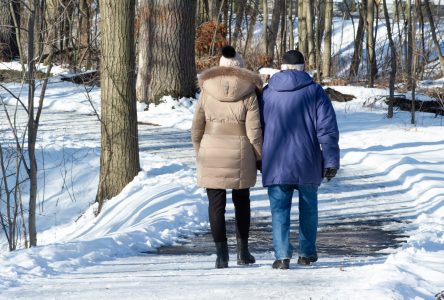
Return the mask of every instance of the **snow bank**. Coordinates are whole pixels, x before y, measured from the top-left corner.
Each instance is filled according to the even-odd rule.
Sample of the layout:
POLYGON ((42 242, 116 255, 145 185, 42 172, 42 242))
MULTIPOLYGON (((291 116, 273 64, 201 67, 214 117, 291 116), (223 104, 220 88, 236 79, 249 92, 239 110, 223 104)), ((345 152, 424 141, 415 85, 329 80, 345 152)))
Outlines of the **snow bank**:
POLYGON ((141 153, 141 164, 143 169, 135 179, 117 196, 107 201, 98 217, 94 215, 97 205, 90 206, 83 215, 74 222, 54 227, 38 234, 39 247, 0 254, 0 287, 14 286, 20 281, 37 276, 46 277, 93 264, 106 260, 112 260, 123 256, 138 255, 142 252, 155 252, 157 248, 163 245, 171 245, 184 236, 191 235, 207 228, 207 206, 200 189, 195 186, 194 171, 187 166, 171 161, 167 161, 152 155, 141 153))

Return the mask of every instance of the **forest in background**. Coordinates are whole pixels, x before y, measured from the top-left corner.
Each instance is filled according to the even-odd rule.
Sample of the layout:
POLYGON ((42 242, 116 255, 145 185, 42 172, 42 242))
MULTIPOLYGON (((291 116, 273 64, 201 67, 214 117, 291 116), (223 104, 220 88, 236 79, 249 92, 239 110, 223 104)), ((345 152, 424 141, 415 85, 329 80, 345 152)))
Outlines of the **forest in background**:
MULTIPOLYGON (((441 43, 442 35, 439 31, 444 5, 427 0, 397 0, 383 1, 377 0, 345 1, 321 0, 312 1, 303 0, 140 0, 135 3, 134 17, 125 21, 133 23, 135 37, 134 41, 137 78, 137 101, 157 103, 163 95, 194 96, 196 71, 216 65, 220 48, 229 43, 246 57, 247 67, 253 70, 272 66, 278 68, 283 52, 292 49, 298 49, 307 57, 307 70, 312 70, 318 81, 327 78, 339 79, 343 82, 363 82, 370 87, 388 82, 404 83, 409 91, 416 80, 442 76, 444 65, 441 43), (348 52, 341 57, 342 51, 332 53, 332 33, 334 21, 341 19, 352 23, 352 32, 341 33, 354 36, 353 45, 345 45, 348 52)), ((92 0, 38 0, 32 1, 0 0, 0 57, 2 61, 20 60, 25 72, 31 43, 34 63, 66 65, 74 71, 99 70, 100 62, 100 2, 92 0)), ((6 73, 5 78, 17 78, 6 73)))

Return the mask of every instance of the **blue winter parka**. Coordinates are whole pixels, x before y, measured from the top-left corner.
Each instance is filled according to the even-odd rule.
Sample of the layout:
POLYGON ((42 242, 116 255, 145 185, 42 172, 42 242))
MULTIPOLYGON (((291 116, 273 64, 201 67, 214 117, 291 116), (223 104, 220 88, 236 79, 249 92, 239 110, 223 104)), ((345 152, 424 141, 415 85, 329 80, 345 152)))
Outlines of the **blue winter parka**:
POLYGON ((339 133, 334 109, 329 98, 321 86, 313 81, 309 74, 303 71, 288 70, 278 72, 271 77, 259 100, 263 135, 262 172, 263 186, 267 186, 279 184, 309 184, 320 185, 323 178, 323 169, 329 167, 339 169, 340 164, 339 133))

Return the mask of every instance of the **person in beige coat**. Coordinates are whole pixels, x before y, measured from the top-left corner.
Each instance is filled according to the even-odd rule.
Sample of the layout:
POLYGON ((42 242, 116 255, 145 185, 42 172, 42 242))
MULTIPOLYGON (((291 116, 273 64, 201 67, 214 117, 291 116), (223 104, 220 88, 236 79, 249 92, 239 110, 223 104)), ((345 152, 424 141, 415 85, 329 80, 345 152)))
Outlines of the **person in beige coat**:
POLYGON ((259 76, 249 70, 243 69, 244 63, 242 57, 230 46, 225 46, 222 50, 222 55, 219 66, 211 68, 201 73, 199 77, 199 84, 201 91, 200 98, 196 108, 191 131, 193 145, 196 152, 197 168, 197 185, 206 189, 209 202, 209 217, 212 234, 215 242, 217 255, 216 268, 228 268, 228 250, 225 223, 226 189, 232 189, 232 197, 235 208, 237 247, 237 261, 238 265, 255 263, 255 259, 248 250, 248 242, 250 222, 250 201, 249 188, 255 186, 257 174, 257 166, 261 159, 262 134, 257 96, 262 88, 262 82, 259 76))

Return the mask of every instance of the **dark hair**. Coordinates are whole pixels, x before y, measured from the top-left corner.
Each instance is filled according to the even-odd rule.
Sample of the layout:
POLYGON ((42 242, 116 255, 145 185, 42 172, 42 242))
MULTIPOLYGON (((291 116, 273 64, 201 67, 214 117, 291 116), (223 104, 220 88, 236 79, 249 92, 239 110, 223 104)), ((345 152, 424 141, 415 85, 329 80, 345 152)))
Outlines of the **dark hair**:
POLYGON ((234 48, 232 46, 228 45, 226 46, 225 46, 221 49, 222 53, 222 57, 223 56, 227 58, 232 58, 236 56, 236 52, 234 48))

